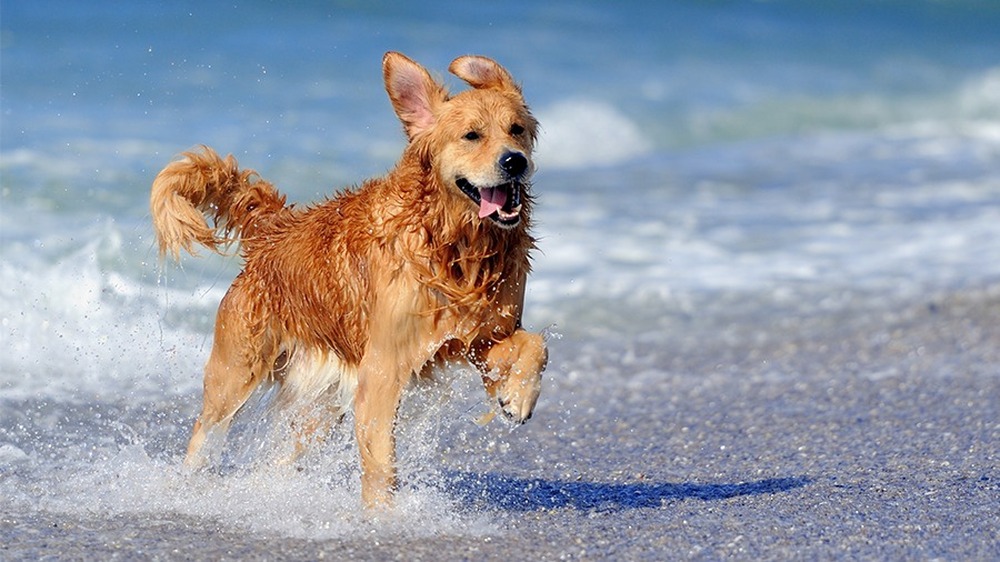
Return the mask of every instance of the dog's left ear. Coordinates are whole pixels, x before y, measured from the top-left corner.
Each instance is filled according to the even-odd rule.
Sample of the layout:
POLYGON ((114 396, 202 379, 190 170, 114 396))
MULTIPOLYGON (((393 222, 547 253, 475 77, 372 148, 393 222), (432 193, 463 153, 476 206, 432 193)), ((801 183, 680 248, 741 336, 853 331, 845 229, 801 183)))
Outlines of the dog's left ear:
POLYGON ((484 57, 471 55, 456 58, 449 67, 449 71, 468 83, 475 88, 510 90, 520 94, 520 87, 506 69, 491 59, 484 57))

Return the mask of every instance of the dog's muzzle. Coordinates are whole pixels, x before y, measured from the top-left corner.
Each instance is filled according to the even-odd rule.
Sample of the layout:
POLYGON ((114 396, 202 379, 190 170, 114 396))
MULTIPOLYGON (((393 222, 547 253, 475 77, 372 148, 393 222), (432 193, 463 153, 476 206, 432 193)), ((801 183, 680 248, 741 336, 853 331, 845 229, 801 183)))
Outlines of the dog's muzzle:
POLYGON ((500 159, 498 164, 506 177, 512 181, 491 186, 477 186, 464 177, 456 179, 456 184, 479 208, 479 218, 489 218, 500 226, 509 227, 515 226, 520 220, 520 215, 522 208, 522 195, 526 185, 522 179, 528 168, 527 158, 519 152, 506 152, 500 159))

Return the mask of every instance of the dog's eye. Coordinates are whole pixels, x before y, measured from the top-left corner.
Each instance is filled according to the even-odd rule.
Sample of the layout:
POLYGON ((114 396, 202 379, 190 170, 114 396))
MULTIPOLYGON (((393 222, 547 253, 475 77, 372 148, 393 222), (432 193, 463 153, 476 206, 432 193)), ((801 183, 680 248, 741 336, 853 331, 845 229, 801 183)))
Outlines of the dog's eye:
POLYGON ((520 125, 515 123, 516 124, 512 124, 509 131, 512 136, 516 136, 521 135, 525 131, 524 127, 520 125))
POLYGON ((475 131, 469 131, 462 137, 465 139, 470 141, 474 141, 479 139, 480 137, 479 133, 475 131))

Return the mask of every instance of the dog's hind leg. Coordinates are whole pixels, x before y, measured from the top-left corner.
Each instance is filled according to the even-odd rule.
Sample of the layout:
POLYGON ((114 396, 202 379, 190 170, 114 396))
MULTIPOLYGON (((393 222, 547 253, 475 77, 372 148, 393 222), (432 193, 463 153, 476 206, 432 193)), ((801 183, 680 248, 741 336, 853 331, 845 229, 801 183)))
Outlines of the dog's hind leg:
POLYGON ((220 305, 216 321, 214 342, 211 354, 205 368, 203 402, 202 411, 194 425, 185 460, 185 464, 191 467, 199 467, 206 464, 207 458, 203 449, 210 436, 224 436, 234 415, 244 404, 256 388, 270 371, 273 361, 260 345, 252 345, 259 338, 254 338, 248 325, 246 311, 241 307, 246 301, 240 298, 238 286, 235 283, 220 305))

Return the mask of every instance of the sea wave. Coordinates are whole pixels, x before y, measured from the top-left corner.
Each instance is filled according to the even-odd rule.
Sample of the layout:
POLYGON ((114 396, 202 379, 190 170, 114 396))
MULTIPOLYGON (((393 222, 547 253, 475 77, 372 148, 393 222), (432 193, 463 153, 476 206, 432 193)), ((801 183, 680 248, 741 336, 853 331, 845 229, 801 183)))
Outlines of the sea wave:
POLYGON ((555 169, 577 168, 618 164, 645 154, 651 150, 652 145, 637 125, 620 111, 608 103, 586 99, 575 99, 562 101, 538 110, 537 114, 542 128, 538 144, 537 157, 540 166, 555 169))
POLYGON ((190 350, 206 349, 212 310, 222 294, 219 286, 171 288, 157 284, 155 262, 145 274, 122 264, 134 250, 114 225, 102 225, 82 235, 90 240, 79 245, 67 240, 61 249, 42 255, 34 250, 41 242, 8 245, 0 262, 0 322, 9 348, 0 358, 0 398, 18 400, 41 396, 69 402, 91 400, 94 396, 155 395, 165 386, 180 391, 195 392, 199 386, 198 375, 203 358, 190 350))
MULTIPOLYGON (((824 92, 793 91, 738 103, 700 106, 695 103, 683 114, 674 117, 673 127, 665 130, 661 127, 655 138, 658 144, 665 147, 683 147, 772 138, 822 134, 835 131, 874 131, 932 123, 953 128, 1000 123, 1000 67, 993 67, 959 80, 949 87, 895 90, 886 88, 867 89, 862 91, 824 92)), ((950 77, 942 76, 941 82, 947 84, 950 77)), ((657 123, 655 116, 649 114, 650 122, 657 123)))

